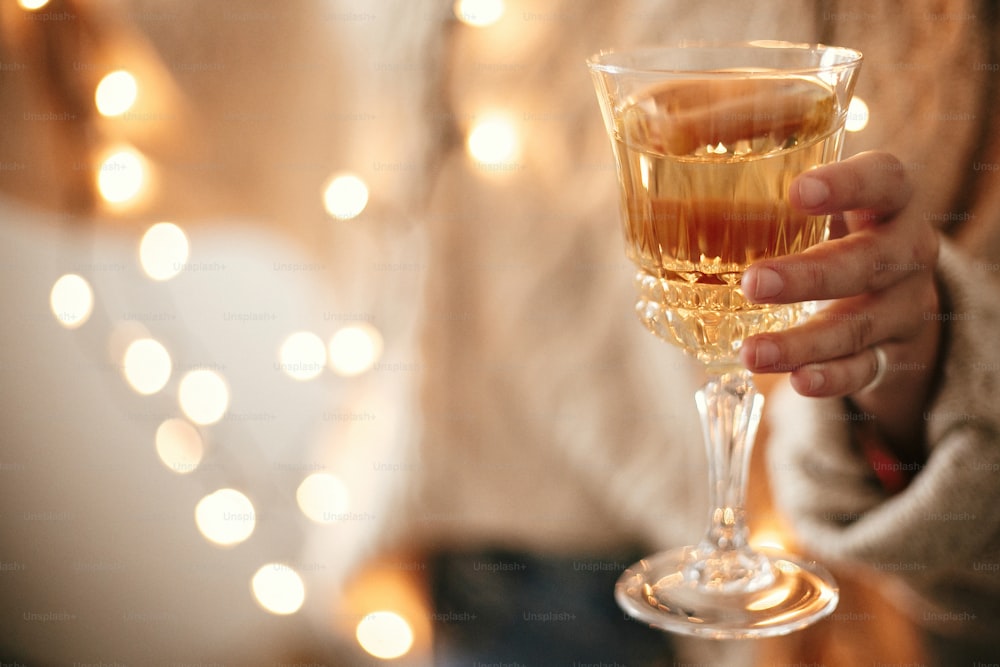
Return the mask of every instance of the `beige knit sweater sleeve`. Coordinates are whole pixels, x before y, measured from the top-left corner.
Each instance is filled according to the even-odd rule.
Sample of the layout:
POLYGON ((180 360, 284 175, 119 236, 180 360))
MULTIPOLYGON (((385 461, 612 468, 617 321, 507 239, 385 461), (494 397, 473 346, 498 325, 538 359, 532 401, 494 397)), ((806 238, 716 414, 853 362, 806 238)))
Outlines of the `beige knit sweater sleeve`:
POLYGON ((865 417, 850 413, 844 401, 806 399, 786 387, 774 396, 769 408, 775 416, 768 449, 771 480, 778 506, 789 519, 802 543, 827 562, 864 563, 887 576, 898 577, 917 595, 919 602, 904 605, 917 622, 947 633, 974 633, 996 625, 1000 610, 996 602, 1000 595, 1000 441, 997 437, 1000 420, 995 388, 1000 352, 995 336, 1000 318, 1000 291, 983 287, 990 267, 966 256, 945 241, 938 270, 947 305, 941 315, 947 332, 939 390, 923 413, 930 452, 905 489, 892 495, 879 485, 873 465, 905 467, 909 464, 869 463, 854 438, 854 426, 865 417))

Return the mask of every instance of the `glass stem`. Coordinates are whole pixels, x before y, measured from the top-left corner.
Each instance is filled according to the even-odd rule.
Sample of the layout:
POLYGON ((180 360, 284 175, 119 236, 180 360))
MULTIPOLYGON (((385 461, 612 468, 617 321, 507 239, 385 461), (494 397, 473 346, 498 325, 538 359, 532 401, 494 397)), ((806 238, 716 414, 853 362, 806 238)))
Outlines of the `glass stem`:
POLYGON ((749 532, 746 522, 745 505, 751 454, 765 399, 756 388, 748 371, 742 370, 713 374, 696 394, 696 400, 701 419, 709 464, 710 524, 699 551, 709 550, 716 556, 722 556, 724 552, 741 551, 747 549, 749 532))

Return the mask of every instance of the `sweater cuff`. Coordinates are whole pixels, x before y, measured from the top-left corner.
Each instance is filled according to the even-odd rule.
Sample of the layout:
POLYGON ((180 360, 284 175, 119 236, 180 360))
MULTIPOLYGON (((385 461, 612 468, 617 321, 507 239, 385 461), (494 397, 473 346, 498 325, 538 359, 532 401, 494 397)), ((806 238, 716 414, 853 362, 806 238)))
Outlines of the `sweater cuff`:
POLYGON ((771 397, 767 412, 770 418, 769 466, 776 503, 790 521, 800 540, 824 560, 864 561, 878 569, 898 572, 935 600, 947 598, 948 587, 997 588, 995 573, 980 564, 1000 562, 1000 514, 994 510, 1000 500, 1000 420, 993 401, 1000 375, 1000 347, 994 343, 1000 311, 995 289, 984 289, 984 281, 995 279, 944 241, 937 273, 948 310, 940 314, 946 331, 939 386, 931 403, 923 412, 930 455, 920 470, 898 470, 912 475, 912 482, 892 494, 879 479, 875 464, 892 467, 893 461, 871 461, 859 437, 869 416, 850 411, 844 400, 804 398, 785 385, 771 397))

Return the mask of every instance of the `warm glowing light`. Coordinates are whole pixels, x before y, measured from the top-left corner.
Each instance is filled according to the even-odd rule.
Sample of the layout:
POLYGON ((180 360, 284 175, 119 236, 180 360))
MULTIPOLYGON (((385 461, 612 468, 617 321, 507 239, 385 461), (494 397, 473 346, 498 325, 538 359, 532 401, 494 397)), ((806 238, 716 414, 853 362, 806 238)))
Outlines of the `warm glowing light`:
POLYGON ((862 99, 858 97, 854 97, 851 101, 849 106, 845 125, 845 129, 850 132, 857 132, 862 130, 868 125, 869 119, 869 108, 866 102, 862 99))
POLYGON ((123 373, 128 384, 138 393, 144 395, 151 395, 161 390, 166 384, 170 377, 172 368, 171 358, 165 347, 156 340, 149 338, 144 338, 132 342, 126 349, 123 360, 123 373))
POLYGON ((266 610, 276 615, 287 615, 295 613, 301 608, 305 598, 305 589, 303 581, 299 574, 287 565, 276 563, 270 563, 260 568, 252 578, 251 586, 253 594, 258 603, 266 610))
POLYGON ((33 11, 41 8, 48 4, 49 0, 18 0, 18 3, 21 8, 29 11, 33 11))
POLYGON ((227 410, 229 401, 229 390, 223 378, 216 372, 206 369, 198 369, 189 372, 181 380, 178 392, 180 406, 185 415, 196 424, 203 425, 211 424, 220 420, 227 410))
POLYGON ((495 115, 486 118, 474 126, 469 133, 467 140, 467 148, 471 156, 480 163, 489 164, 508 162, 516 157, 518 150, 518 141, 516 128, 510 119, 495 115))
POLYGON ((356 376, 372 368, 381 355, 383 343, 380 333, 372 326, 366 323, 360 323, 342 327, 333 335, 328 345, 329 357, 329 364, 333 371, 342 376, 356 376))
POLYGON ((639 166, 641 183, 643 187, 648 190, 650 174, 652 171, 652 162, 649 156, 644 153, 639 153, 639 166))
POLYGON ((216 491, 201 499, 195 509, 195 519, 198 529, 206 539, 218 545, 229 546, 243 542, 252 534, 256 523, 256 517, 253 505, 245 495, 233 489, 225 488, 216 491))
POLYGON ((389 611, 375 611, 365 616, 358 624, 356 630, 356 637, 360 646, 372 656, 383 659, 391 659, 403 656, 411 649, 414 639, 413 630, 407 621, 397 613, 389 611))
POLYGON ((61 325, 68 329, 74 329, 85 323, 89 318, 92 312, 94 304, 94 295, 89 283, 81 276, 74 274, 64 274, 54 284, 50 293, 50 307, 52 312, 61 325))
POLYGON ((176 224, 165 222, 153 224, 143 235, 139 248, 140 264, 144 272, 151 278, 158 281, 167 280, 177 275, 183 268, 188 258, 189 246, 187 236, 176 224))
POLYGON ((155 438, 155 445, 157 453, 161 461, 167 468, 176 473, 183 474, 191 472, 197 468, 203 458, 203 445, 201 437, 197 429, 192 424, 182 419, 176 418, 167 420, 161 423, 157 430, 155 438))
POLYGON ((303 381, 315 378, 322 372, 326 365, 326 347, 322 339, 312 332, 303 331, 291 334, 282 344, 279 353, 281 370, 294 379, 303 381))
POLYGON ((791 586, 787 583, 776 587, 759 598, 755 598, 752 602, 747 603, 746 608, 751 611, 763 611, 777 607, 790 597, 792 593, 791 586))
POLYGON ((475 27, 484 27, 494 24, 502 18, 504 11, 504 0, 458 0, 454 3, 453 10, 456 17, 462 22, 475 27))
POLYGON ((99 113, 105 116, 117 116, 125 113, 132 107, 136 100, 138 93, 138 85, 133 75, 126 70, 117 70, 106 75, 98 84, 95 94, 95 103, 99 113))
POLYGON ((766 548, 775 549, 783 552, 786 548, 781 532, 774 530, 761 529, 763 530, 756 530, 750 540, 752 546, 756 548, 766 548))
POLYGON ((314 473, 305 478, 299 486, 296 492, 296 500, 301 511, 310 519, 318 523, 328 523, 336 521, 338 517, 344 515, 348 509, 349 495, 346 487, 338 477, 328 473, 314 473))
POLYGON ((335 218, 345 220, 357 217, 367 206, 369 195, 367 186, 359 177, 349 174, 344 174, 333 177, 324 188, 323 196, 324 206, 326 211, 335 218))
POLYGON ((98 173, 97 184, 100 195, 106 202, 118 204, 125 203, 135 198, 142 190, 146 177, 146 169, 143 158, 139 152, 131 148, 125 148, 113 153, 104 160, 98 173))

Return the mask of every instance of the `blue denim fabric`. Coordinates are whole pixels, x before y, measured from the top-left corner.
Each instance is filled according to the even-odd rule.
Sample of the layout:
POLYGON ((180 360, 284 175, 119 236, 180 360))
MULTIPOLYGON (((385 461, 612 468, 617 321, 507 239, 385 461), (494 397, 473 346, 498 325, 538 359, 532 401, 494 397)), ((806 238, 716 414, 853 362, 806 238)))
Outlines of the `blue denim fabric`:
POLYGON ((669 635, 650 629, 624 615, 613 600, 613 585, 622 571, 636 559, 630 554, 607 556, 552 557, 498 550, 488 551, 438 553, 429 562, 431 590, 435 608, 432 616, 435 640, 435 665, 442 667, 636 667, 673 666, 675 662, 669 635))

